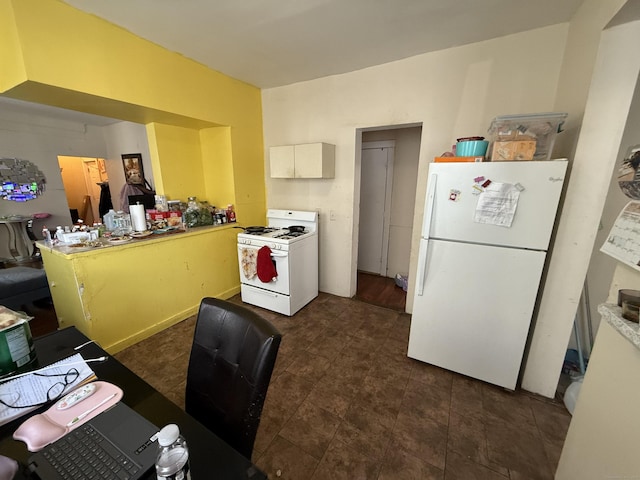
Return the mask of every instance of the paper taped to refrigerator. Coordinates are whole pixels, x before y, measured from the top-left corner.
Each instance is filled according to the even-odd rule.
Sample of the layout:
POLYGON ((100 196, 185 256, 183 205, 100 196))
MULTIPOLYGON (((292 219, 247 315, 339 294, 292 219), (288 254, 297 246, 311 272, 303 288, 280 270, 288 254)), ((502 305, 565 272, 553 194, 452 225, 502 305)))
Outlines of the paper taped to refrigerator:
POLYGON ((520 192, 514 185, 507 183, 503 183, 491 182, 479 196, 475 212, 474 221, 478 223, 491 224, 504 227, 511 227, 518 204, 520 192))

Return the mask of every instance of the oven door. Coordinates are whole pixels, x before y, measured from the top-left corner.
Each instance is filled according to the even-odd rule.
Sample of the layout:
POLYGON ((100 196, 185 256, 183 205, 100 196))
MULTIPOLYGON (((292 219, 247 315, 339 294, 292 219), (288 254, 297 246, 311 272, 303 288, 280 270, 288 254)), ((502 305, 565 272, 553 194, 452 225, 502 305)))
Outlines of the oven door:
POLYGON ((271 255, 271 259, 274 263, 277 276, 274 280, 265 283, 260 280, 257 274, 257 262, 258 250, 263 247, 259 246, 238 245, 238 256, 240 272, 240 280, 242 284, 248 285, 287 295, 290 295, 289 280, 289 263, 287 251, 272 250, 271 255))

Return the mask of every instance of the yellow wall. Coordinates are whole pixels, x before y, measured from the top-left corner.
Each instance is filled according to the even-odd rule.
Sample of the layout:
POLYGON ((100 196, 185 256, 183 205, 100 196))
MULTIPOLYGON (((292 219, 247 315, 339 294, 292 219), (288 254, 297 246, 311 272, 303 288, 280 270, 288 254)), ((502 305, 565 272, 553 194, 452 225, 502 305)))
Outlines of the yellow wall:
MULTIPOLYGON (((258 88, 229 77, 138 37, 95 16, 84 13, 58 0, 0 0, 0 95, 145 124, 147 128, 153 175, 157 191, 171 199, 183 199, 193 195, 220 207, 236 204, 238 221, 247 225, 264 223, 266 210, 264 175, 261 93, 258 88)), ((52 288, 54 303, 62 326, 74 325, 112 351, 116 351, 193 314, 203 296, 228 297, 240 291, 235 230, 225 227, 227 231, 204 234, 187 233, 172 241, 151 241, 143 246, 132 245, 102 252, 87 252, 68 257, 43 252, 47 275, 56 283, 52 288)))
POLYGON ((13 20, 13 7, 10 1, 0 0, 0 67, 0 92, 5 90, 16 84, 23 82, 26 78, 17 28, 13 20))
POLYGON ((203 161, 198 131, 194 129, 154 123, 147 125, 147 134, 150 142, 154 148, 150 150, 154 172, 158 169, 162 172, 161 180, 156 186, 158 193, 167 195, 171 199, 180 199, 185 200, 190 196, 196 196, 202 199, 207 199, 203 176, 203 161))
POLYGON ((205 190, 210 203, 220 208, 225 208, 229 203, 236 204, 235 193, 235 183, 232 158, 233 159, 230 132, 230 127, 215 127, 199 130, 203 161, 202 165, 205 190))
POLYGON ((239 203, 238 218, 264 219, 265 203, 261 94, 258 88, 229 77, 138 37, 97 17, 84 13, 56 0, 0 0, 1 25, 0 59, 4 62, 0 74, 0 94, 12 97, 146 124, 155 131, 150 146, 154 177, 162 193, 173 199, 196 194, 211 202, 239 203), (225 172, 225 179, 232 178, 232 190, 216 188, 216 179, 204 178, 219 170, 225 172), (208 190, 224 191, 223 198, 213 200, 204 196, 215 194, 208 190), (216 127, 227 127, 229 134, 210 135, 216 127), (201 145, 200 132, 205 129, 206 145, 201 145), (226 152, 226 157, 213 157, 210 152, 226 152))

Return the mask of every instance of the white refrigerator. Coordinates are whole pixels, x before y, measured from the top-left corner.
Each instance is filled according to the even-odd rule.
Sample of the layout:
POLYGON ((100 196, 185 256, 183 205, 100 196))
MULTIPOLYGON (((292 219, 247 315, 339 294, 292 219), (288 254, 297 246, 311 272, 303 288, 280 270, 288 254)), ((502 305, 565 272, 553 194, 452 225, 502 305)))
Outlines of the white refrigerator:
POLYGON ((567 160, 464 163, 431 163, 429 170, 425 210, 419 252, 413 309, 408 348, 409 357, 513 390, 516 386, 550 239, 555 221, 567 167, 567 160))

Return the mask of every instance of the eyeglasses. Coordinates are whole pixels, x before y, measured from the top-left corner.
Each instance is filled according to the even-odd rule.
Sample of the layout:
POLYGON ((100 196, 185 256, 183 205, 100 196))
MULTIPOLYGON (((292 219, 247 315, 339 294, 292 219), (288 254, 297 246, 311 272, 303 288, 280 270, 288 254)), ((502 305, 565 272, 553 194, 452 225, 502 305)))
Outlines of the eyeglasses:
POLYGON ((45 405, 60 398, 65 391, 66 387, 74 383, 79 378, 79 371, 75 368, 71 368, 66 373, 56 374, 45 374, 36 372, 31 375, 50 378, 63 377, 63 379, 51 385, 47 391, 47 400, 41 403, 30 404, 26 405, 20 405, 10 404, 4 401, 0 397, 0 404, 10 408, 19 409, 37 407, 45 405))

